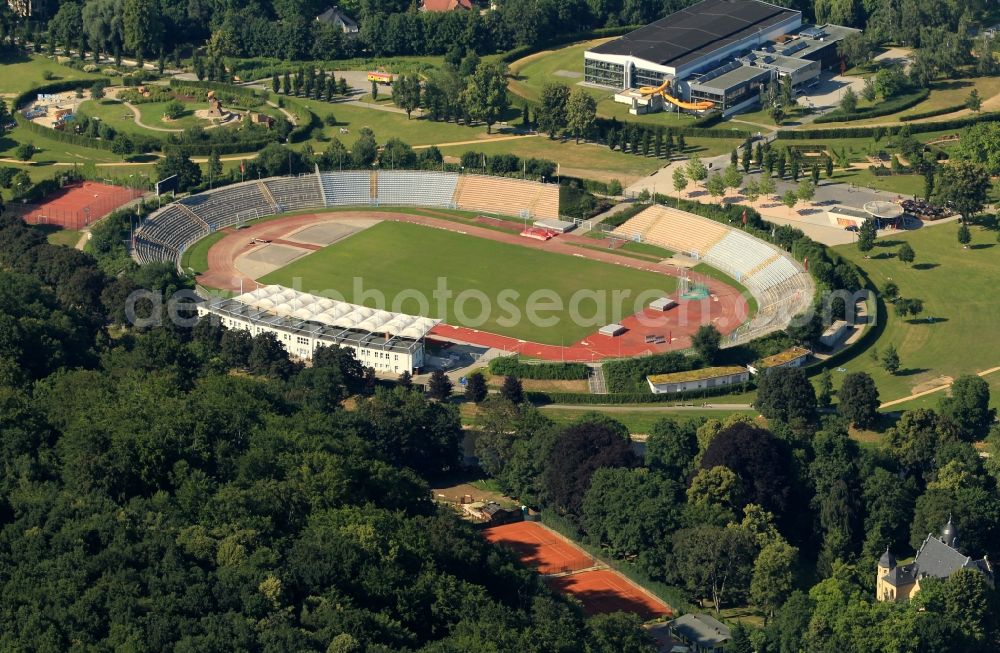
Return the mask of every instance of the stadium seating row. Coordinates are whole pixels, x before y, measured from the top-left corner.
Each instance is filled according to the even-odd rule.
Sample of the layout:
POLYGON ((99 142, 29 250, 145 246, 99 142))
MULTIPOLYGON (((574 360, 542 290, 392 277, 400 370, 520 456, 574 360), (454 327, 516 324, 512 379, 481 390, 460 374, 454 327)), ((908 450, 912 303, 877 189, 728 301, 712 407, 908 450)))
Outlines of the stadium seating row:
POLYGON ((536 218, 559 218, 559 187, 524 180, 478 176, 461 176, 455 173, 424 171, 343 171, 274 178, 237 184, 190 196, 161 209, 145 221, 136 232, 135 258, 141 262, 176 259, 186 246, 211 231, 282 212, 334 206, 369 205, 404 205, 455 208, 517 216, 526 211, 536 218))
POLYGON ((803 272, 786 253, 742 231, 696 215, 668 207, 656 205, 638 214, 614 230, 615 235, 630 239, 638 239, 698 258, 741 282, 758 302, 758 313, 739 333, 759 336, 771 330, 785 328, 792 316, 806 308, 812 297, 812 283, 807 273, 803 272))

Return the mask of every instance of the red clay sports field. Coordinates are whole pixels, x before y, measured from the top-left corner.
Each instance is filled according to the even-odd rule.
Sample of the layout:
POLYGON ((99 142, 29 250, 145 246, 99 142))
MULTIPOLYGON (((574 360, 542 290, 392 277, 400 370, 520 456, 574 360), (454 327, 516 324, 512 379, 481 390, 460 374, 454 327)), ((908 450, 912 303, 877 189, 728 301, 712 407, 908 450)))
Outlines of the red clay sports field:
POLYGON ((609 569, 572 542, 537 522, 518 522, 484 529, 483 535, 489 542, 511 548, 525 564, 534 568, 545 577, 545 582, 554 590, 572 595, 582 603, 584 612, 590 615, 623 611, 639 615, 644 621, 674 613, 668 605, 633 583, 617 571, 609 569))
POLYGON ((142 196, 144 191, 94 182, 84 182, 66 186, 46 198, 42 203, 35 205, 28 205, 22 208, 15 205, 11 206, 28 224, 48 224, 60 226, 67 229, 80 229, 96 221, 132 200, 142 196))
MULTIPOLYGON (((705 299, 682 301, 678 308, 664 313, 647 310, 643 321, 638 313, 620 321, 629 331, 614 338, 595 333, 567 346, 549 345, 521 340, 493 333, 445 324, 437 325, 429 338, 495 348, 540 359, 585 361, 686 349, 690 346, 690 338, 701 324, 714 324, 722 335, 730 334, 747 318, 749 309, 746 299, 735 289, 717 280, 652 261, 646 261, 620 254, 613 250, 593 249, 594 240, 571 235, 563 235, 548 241, 534 240, 480 226, 471 221, 460 225, 462 233, 500 242, 591 259, 675 277, 686 274, 694 281, 709 288, 705 299), (589 247, 580 247, 581 241, 589 247)), ((456 223, 444 214, 439 218, 376 209, 290 216, 254 224, 241 229, 227 228, 224 236, 208 250, 208 269, 198 277, 201 285, 235 291, 255 288, 255 281, 238 270, 237 260, 253 250, 252 241, 288 242, 286 238, 307 226, 336 221, 394 220, 455 231, 456 223)))

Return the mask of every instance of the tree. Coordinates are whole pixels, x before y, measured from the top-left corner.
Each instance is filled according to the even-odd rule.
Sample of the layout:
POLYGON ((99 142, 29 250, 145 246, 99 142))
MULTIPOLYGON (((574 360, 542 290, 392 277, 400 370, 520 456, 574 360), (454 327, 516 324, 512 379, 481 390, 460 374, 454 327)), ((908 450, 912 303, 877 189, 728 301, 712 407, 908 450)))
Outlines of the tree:
POLYGON ((172 100, 165 105, 163 113, 164 117, 174 120, 182 116, 185 111, 185 105, 181 102, 177 100, 172 100))
POLYGON ((882 353, 881 360, 882 368, 891 375, 895 375, 900 366, 900 361, 897 350, 891 343, 882 353))
POLYGON ((971 232, 966 224, 962 223, 959 227, 957 234, 957 238, 959 243, 966 249, 971 240, 971 232))
POLYGON ((684 170, 680 165, 674 169, 672 177, 673 188, 677 194, 678 206, 680 200, 681 194, 687 187, 688 180, 684 170))
POLYGON ((725 170, 723 174, 723 178, 726 188, 738 189, 741 185, 743 180, 743 176, 735 165, 730 165, 725 170))
POLYGON ((977 113, 981 110, 982 104, 982 100, 976 88, 973 88, 970 93, 965 102, 965 107, 973 112, 977 113))
POLYGON ((178 175, 178 187, 181 192, 185 191, 201 182, 201 168, 191 160, 182 148, 171 148, 161 160, 155 165, 156 180, 162 180, 174 175, 178 175))
MULTIPOLYGON (((567 127, 574 136, 578 144, 581 137, 586 138, 592 131, 596 121, 596 102, 593 96, 584 89, 578 87, 570 94, 566 109, 567 127)), ((661 135, 657 131, 657 136, 661 135)))
POLYGON ((102 99, 105 95, 104 89, 105 85, 103 81, 99 81, 94 83, 91 87, 90 91, 90 95, 91 99, 102 99))
POLYGON ((488 390, 485 378, 482 373, 477 371, 469 375, 466 379, 465 396, 466 400, 470 401, 477 404, 481 403, 488 395, 488 390))
POLYGON ((277 72, 272 73, 272 82, 271 84, 273 94, 278 94, 280 92, 281 88, 279 77, 277 72))
POLYGON ((874 220, 870 219, 866 219, 862 224, 858 232, 858 250, 864 253, 871 251, 874 247, 877 235, 877 228, 874 220))
POLYGON ((522 383, 516 376, 508 375, 504 379, 500 392, 501 397, 515 405, 523 403, 525 400, 522 383))
POLYGON ((419 106, 421 94, 421 90, 419 77, 415 75, 410 76, 400 75, 395 80, 392 87, 393 95, 393 99, 396 105, 406 111, 407 117, 409 119, 413 110, 419 106))
POLYGON ((832 157, 826 157, 824 162, 826 178, 829 179, 833 177, 834 170, 834 166, 832 157))
POLYGON ((811 179, 813 186, 818 186, 820 181, 820 169, 818 164, 814 163, 811 169, 811 179))
POLYGON ((737 526, 720 527, 704 525, 677 531, 672 538, 673 552, 668 565, 668 575, 674 578, 696 597, 712 599, 717 615, 730 599, 734 602, 741 600, 748 592, 756 551, 752 537, 745 529, 737 526))
POLYGON ((776 181, 769 175, 762 175, 759 181, 759 189, 761 197, 767 198, 773 195, 776 191, 776 181))
POLYGON ((370 166, 374 163, 378 155, 378 150, 374 135, 369 128, 362 128, 360 136, 355 142, 351 150, 351 156, 352 162, 355 168, 366 168, 370 166))
POLYGON ((667 535, 677 527, 679 516, 677 497, 680 485, 646 469, 609 468, 605 467, 594 471, 582 503, 582 521, 589 536, 615 557, 649 556, 653 552, 661 550, 667 535))
POLYGON ((857 110, 858 98, 852 87, 849 86, 845 92, 844 92, 839 104, 840 111, 845 114, 853 114, 857 110))
POLYGON ((595 471, 601 468, 623 467, 628 468, 635 466, 636 460, 626 431, 619 430, 608 424, 591 421, 582 421, 566 428, 558 435, 548 455, 541 482, 549 504, 555 510, 574 518, 580 517, 585 495, 595 471))
POLYGON ((804 371, 800 368, 776 368, 768 370, 762 370, 758 381, 758 395, 755 405, 765 417, 792 425, 798 423, 811 423, 815 421, 817 404, 815 392, 804 371))
POLYGON ((733 168, 737 168, 739 164, 739 157, 737 149, 732 149, 730 157, 730 164, 733 168))
POLYGON ((764 611, 767 616, 773 618, 777 609, 786 601, 794 588, 794 572, 798 550, 780 539, 763 547, 755 560, 750 587, 750 595, 752 602, 764 611))
POLYGON ((995 418, 995 411, 990 408, 990 393, 988 381, 976 375, 962 375, 951 386, 951 395, 941 401, 940 410, 942 419, 948 426, 948 431, 963 441, 972 442, 984 438, 995 418))
POLYGON ((935 201, 943 205, 953 206, 966 220, 971 219, 982 210, 988 201, 988 196, 991 186, 989 171, 982 165, 971 161, 958 161, 940 167, 936 182, 935 201))
POLYGON ((126 48, 140 58, 146 53, 158 51, 162 45, 163 37, 163 27, 160 7, 160 3, 153 0, 125 0, 123 7, 123 43, 126 48))
MULTIPOLYGON (((379 94, 379 86, 377 81, 373 80, 371 84, 370 94, 373 101, 377 101, 379 94)), ((301 77, 297 75, 296 80, 296 84, 297 90, 301 85, 301 77)))
POLYGON ((714 325, 701 325, 691 338, 692 347, 695 351, 706 363, 710 364, 714 363, 719 351, 721 340, 721 335, 718 330, 714 325))
POLYGON ((741 166, 744 173, 749 173, 751 165, 752 151, 749 139, 744 145, 742 152, 741 162, 741 166))
POLYGON ((698 453, 698 443, 694 423, 689 421, 681 423, 665 416, 654 423, 647 437, 645 463, 651 469, 673 480, 681 481, 687 477, 698 453))
POLYGON ((794 208, 798 201, 798 196, 795 190, 788 189, 782 197, 782 203, 791 211, 792 208, 794 208))
POLYGON ((480 63, 475 72, 469 79, 468 85, 462 95, 462 99, 470 114, 487 125, 487 133, 491 133, 492 126, 508 108, 507 83, 507 73, 506 64, 500 61, 480 63))
POLYGON ((433 372, 430 377, 428 383, 428 394, 431 398, 441 402, 445 401, 451 396, 453 388, 452 382, 444 372, 443 370, 438 369, 433 372))
POLYGON ((705 188, 713 198, 720 198, 725 195, 726 187, 726 183, 721 174, 717 173, 713 173, 707 180, 705 184, 705 188))
POLYGON ((693 477, 687 490, 687 501, 690 506, 715 506, 735 514, 738 507, 744 504, 743 497, 743 488, 739 478, 732 470, 724 466, 716 466, 711 468, 699 470, 693 477))
POLYGON ((705 180, 708 175, 707 169, 701 160, 696 157, 692 157, 686 165, 685 170, 687 177, 696 183, 705 180))
POLYGON ((554 82, 545 84, 541 93, 541 107, 535 112, 539 130, 549 134, 549 139, 554 138, 557 133, 567 125, 567 114, 570 91, 566 85, 554 82))
POLYGON ((910 265, 915 259, 915 252, 910 244, 904 242, 900 247, 897 253, 897 256, 901 262, 910 265))
POLYGON ((17 146, 14 153, 16 158, 20 161, 24 161, 25 162, 30 161, 36 152, 35 146, 30 142, 28 143, 23 143, 17 146))
POLYGON ((759 199, 761 194, 760 189, 760 185, 756 179, 750 179, 742 191, 742 193, 750 204, 754 204, 759 199))
POLYGON ((207 164, 207 172, 211 186, 222 178, 223 171, 223 167, 221 159, 217 150, 213 149, 210 154, 207 164))
POLYGON ((820 408, 826 408, 830 406, 832 402, 833 385, 832 374, 829 368, 825 367, 821 373, 819 379, 817 397, 817 403, 820 408))
POLYGON ((846 375, 838 393, 838 412, 858 428, 865 429, 872 427, 878 418, 879 394, 872 377, 862 371, 846 375))
POLYGON ((125 159, 135 151, 135 147, 134 143, 129 136, 123 133, 118 133, 115 137, 112 143, 112 153, 120 156, 125 159))
POLYGON ((806 202, 810 202, 815 195, 815 187, 812 182, 807 179, 802 179, 799 183, 796 190, 796 195, 797 199, 806 202))

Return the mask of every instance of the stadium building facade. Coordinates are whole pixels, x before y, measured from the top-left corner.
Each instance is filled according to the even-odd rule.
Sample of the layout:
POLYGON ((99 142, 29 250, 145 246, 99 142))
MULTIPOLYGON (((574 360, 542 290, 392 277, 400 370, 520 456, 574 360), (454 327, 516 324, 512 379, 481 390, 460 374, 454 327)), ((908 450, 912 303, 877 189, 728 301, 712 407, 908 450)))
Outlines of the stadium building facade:
POLYGON ((198 316, 216 316, 226 328, 247 330, 252 335, 271 332, 293 358, 306 361, 311 360, 314 352, 319 346, 338 346, 352 349, 360 363, 378 372, 396 374, 417 370, 424 366, 424 337, 440 321, 433 319, 380 310, 317 296, 276 285, 268 285, 234 297, 206 301, 198 306, 198 316))
POLYGON ((755 0, 704 0, 623 36, 590 49, 584 53, 585 83, 621 90, 615 100, 632 104, 631 113, 655 112, 666 107, 665 102, 711 101, 726 115, 749 106, 759 98, 758 87, 776 78, 790 77, 797 88, 815 83, 822 69, 839 65, 837 43, 858 30, 834 25, 810 26, 803 23, 802 12, 755 0), (669 81, 669 98, 636 92, 641 87, 659 87, 669 81))

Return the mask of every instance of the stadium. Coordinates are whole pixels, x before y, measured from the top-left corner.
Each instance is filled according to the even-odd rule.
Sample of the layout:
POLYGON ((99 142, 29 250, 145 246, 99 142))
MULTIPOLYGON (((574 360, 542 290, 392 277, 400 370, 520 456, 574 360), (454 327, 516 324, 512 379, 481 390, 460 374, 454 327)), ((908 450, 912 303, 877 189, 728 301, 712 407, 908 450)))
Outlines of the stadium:
POLYGON ((808 274, 789 254, 736 228, 667 207, 652 205, 599 239, 567 232, 577 225, 560 219, 558 186, 517 179, 420 171, 364 171, 318 172, 246 182, 177 200, 152 213, 135 232, 132 255, 140 264, 168 261, 182 268, 184 253, 202 240, 208 265, 197 280, 205 298, 198 312, 217 316, 226 326, 258 333, 270 330, 294 357, 308 360, 317 346, 333 344, 352 348, 363 363, 381 373, 395 374, 424 368, 426 340, 466 344, 544 359, 591 361, 685 349, 699 326, 712 323, 734 345, 782 328, 812 301, 813 286, 808 274), (616 316, 597 312, 590 322, 564 319, 572 311, 579 292, 601 298, 624 292, 630 300, 616 316), (661 260, 638 259, 608 246, 632 241, 651 244, 670 256, 661 260), (552 324, 511 316, 532 316, 533 298, 545 293, 552 324), (420 301, 433 296, 444 279, 455 296, 453 304, 420 301), (506 313, 488 309, 491 299, 508 293, 506 313), (470 304, 486 314, 479 322, 468 318, 470 304), (690 269, 702 263, 722 274, 708 275, 690 269), (471 292, 483 297, 463 306, 460 299, 471 292))
POLYGON ((703 0, 695 4, 616 39, 599 45, 584 53, 585 80, 588 84, 620 90, 615 100, 632 105, 630 111, 636 115, 671 108, 696 111, 719 110, 727 116, 749 106, 758 100, 757 88, 775 79, 790 78, 795 89, 816 83, 822 69, 840 65, 836 44, 858 30, 835 25, 812 26, 804 23, 802 12, 755 0, 703 0))

